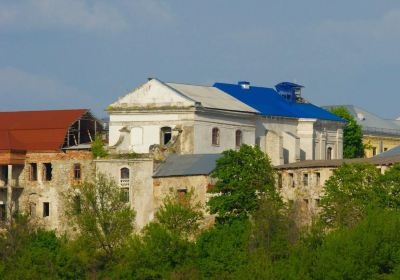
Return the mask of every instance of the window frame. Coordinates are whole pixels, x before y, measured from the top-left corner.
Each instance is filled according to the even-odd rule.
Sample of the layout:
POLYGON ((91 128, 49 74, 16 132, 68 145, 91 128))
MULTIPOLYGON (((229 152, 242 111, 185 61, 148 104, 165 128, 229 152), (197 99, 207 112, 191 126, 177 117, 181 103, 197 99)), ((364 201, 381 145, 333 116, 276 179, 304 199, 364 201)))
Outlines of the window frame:
POLYGON ((160 144, 162 145, 166 145, 171 142, 172 138, 172 128, 168 126, 165 126, 160 128, 160 144), (166 134, 167 135, 169 135, 169 137, 168 141, 165 141, 166 134))
POLYGON ((220 146, 220 129, 217 127, 213 127, 212 130, 212 145, 215 146, 220 146))
POLYGON ((73 166, 73 177, 75 181, 79 181, 82 180, 82 167, 80 163, 74 163, 73 166), (79 174, 79 176, 76 175, 79 174))
POLYGON ((235 146, 238 150, 243 143, 243 134, 242 130, 238 129, 235 132, 235 146))

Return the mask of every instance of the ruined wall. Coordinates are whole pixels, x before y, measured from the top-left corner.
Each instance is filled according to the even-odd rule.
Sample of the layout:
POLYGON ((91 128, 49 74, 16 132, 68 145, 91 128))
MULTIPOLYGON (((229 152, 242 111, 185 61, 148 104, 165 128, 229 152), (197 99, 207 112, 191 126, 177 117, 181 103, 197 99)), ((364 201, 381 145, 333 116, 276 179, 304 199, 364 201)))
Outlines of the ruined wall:
POLYGON ((68 219, 65 215, 64 199, 63 195, 68 191, 71 186, 92 177, 93 173, 92 154, 87 151, 67 151, 66 153, 60 152, 27 153, 26 162, 21 172, 19 183, 22 189, 19 201, 20 207, 20 211, 30 214, 33 219, 38 223, 49 229, 56 229, 61 233, 68 230, 68 219), (43 169, 45 163, 50 163, 52 168, 51 176, 51 180, 46 180, 43 169), (81 168, 81 180, 74 180, 74 164, 80 164, 81 168), (37 163, 37 176, 36 180, 32 180, 31 175, 31 163, 37 163), (44 211, 44 203, 49 203, 49 215, 45 218, 44 211))
POLYGON ((113 159, 95 160, 96 171, 104 174, 115 180, 119 184, 121 188, 129 188, 129 202, 131 206, 136 212, 136 216, 135 220, 136 224, 136 229, 140 230, 142 228, 153 219, 154 215, 153 206, 153 181, 152 177, 153 173, 153 159, 113 159), (129 185, 121 184, 121 168, 128 168, 130 176, 129 177, 129 185))

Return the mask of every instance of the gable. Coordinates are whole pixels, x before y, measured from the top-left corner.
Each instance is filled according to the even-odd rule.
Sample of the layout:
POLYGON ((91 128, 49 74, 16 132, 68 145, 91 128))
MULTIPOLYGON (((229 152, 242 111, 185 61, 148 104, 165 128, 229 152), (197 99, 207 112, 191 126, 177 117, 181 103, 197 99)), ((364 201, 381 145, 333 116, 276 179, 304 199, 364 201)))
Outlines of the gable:
POLYGON ((191 107, 195 105, 195 101, 187 97, 165 84, 156 79, 151 79, 151 80, 140 86, 110 105, 107 109, 111 111, 114 110, 142 110, 151 109, 174 108, 186 108, 191 107))

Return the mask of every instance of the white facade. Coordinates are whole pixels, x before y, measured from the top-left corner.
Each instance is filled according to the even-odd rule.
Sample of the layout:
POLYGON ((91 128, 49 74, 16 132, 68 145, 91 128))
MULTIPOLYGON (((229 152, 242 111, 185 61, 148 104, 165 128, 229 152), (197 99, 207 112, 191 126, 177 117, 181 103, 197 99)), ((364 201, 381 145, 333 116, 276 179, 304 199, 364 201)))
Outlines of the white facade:
POLYGON ((240 144, 259 145, 261 149, 269 155, 274 165, 294 162, 302 160, 329 159, 342 159, 342 129, 343 123, 309 118, 264 117, 260 115, 258 111, 216 88, 207 86, 199 86, 171 83, 164 83, 156 79, 152 79, 109 106, 108 110, 110 115, 109 134, 109 144, 119 152, 149 153, 153 146, 173 146, 173 152, 185 154, 218 153, 228 149, 235 149, 240 144), (170 135, 165 138, 165 131, 170 135))

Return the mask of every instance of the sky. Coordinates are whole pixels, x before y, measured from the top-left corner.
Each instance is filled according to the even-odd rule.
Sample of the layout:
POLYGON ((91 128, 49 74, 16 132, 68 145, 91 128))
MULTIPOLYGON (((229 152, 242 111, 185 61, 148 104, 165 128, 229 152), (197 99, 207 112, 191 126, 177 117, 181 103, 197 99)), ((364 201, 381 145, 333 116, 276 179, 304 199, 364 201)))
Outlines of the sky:
POLYGON ((89 108, 99 117, 107 116, 104 110, 108 105, 146 81, 148 77, 155 77, 163 81, 211 85, 215 82, 235 83, 240 80, 247 80, 253 85, 271 87, 282 81, 294 82, 304 85, 303 96, 312 103, 319 105, 353 104, 385 118, 396 118, 400 116, 400 93, 394 82, 400 78, 400 0, 294 0, 264 1, 212 0, 193 1, 129 0, 0 0, 0 111, 76 108, 89 108))

